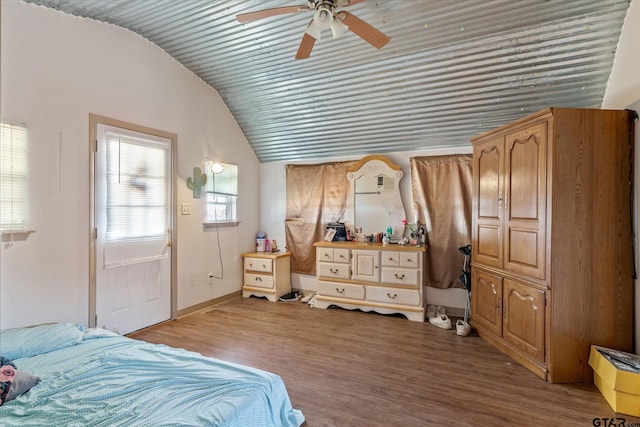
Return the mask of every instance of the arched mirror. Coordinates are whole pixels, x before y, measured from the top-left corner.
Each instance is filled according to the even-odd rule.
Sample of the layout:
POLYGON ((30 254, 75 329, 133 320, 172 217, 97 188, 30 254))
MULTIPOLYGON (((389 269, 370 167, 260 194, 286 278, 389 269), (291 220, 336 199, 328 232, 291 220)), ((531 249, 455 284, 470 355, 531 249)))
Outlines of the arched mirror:
POLYGON ((347 218, 353 218, 353 231, 361 228, 363 233, 367 235, 386 231, 388 227, 392 227, 394 231, 392 237, 400 238, 403 232, 402 221, 406 217, 400 194, 399 183, 403 175, 401 168, 382 155, 369 155, 357 162, 353 167, 348 170, 347 177, 351 184, 350 193, 347 199, 347 218))

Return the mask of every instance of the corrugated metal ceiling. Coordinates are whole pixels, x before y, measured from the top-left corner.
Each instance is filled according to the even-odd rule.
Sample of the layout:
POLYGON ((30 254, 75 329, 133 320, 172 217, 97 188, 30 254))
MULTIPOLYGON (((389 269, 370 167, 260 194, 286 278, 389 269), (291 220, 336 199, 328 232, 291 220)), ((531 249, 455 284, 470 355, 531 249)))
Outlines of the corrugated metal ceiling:
POLYGON ((302 1, 274 0, 163 0, 25 0, 72 14, 115 24, 136 32, 161 47, 219 92, 242 129, 261 162, 279 161, 466 146, 472 136, 549 106, 600 108, 621 30, 631 0, 462 0, 369 0, 346 9, 391 37, 391 41, 378 51, 351 32, 333 40, 328 32, 316 43, 309 60, 293 60, 311 12, 277 16, 240 25, 235 19, 236 14, 276 7, 306 4, 302 1))

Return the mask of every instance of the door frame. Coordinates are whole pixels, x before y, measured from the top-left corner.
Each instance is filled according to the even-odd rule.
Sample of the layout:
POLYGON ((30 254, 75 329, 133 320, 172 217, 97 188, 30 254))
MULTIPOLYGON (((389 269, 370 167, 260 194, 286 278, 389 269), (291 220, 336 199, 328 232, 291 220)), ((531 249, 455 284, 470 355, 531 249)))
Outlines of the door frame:
POLYGON ((170 310, 170 320, 177 319, 177 225, 176 210, 177 191, 176 180, 176 156, 177 134, 147 127, 95 114, 89 113, 89 145, 90 191, 89 206, 90 218, 89 241, 89 316, 88 323, 89 327, 97 327, 96 298, 96 242, 97 236, 95 202, 96 163, 97 137, 97 127, 99 123, 104 125, 118 127, 169 139, 171 143, 170 174, 171 196, 169 201, 171 218, 171 232, 170 241, 171 245, 170 310))

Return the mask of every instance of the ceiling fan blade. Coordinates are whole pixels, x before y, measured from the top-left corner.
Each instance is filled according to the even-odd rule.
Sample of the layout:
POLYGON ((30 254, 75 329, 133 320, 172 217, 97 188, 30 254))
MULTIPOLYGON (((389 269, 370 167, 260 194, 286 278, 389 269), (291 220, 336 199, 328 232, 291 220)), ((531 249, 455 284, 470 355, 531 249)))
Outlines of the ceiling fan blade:
POLYGON ((353 32, 376 48, 379 49, 389 42, 390 38, 369 24, 352 14, 346 11, 341 11, 336 14, 341 21, 353 32))
POLYGON ((367 0, 338 0, 336 4, 336 7, 346 7, 366 1, 367 0))
MULTIPOLYGON (((295 57, 296 60, 301 59, 305 59, 309 58, 312 49, 313 49, 316 39, 307 33, 305 32, 302 39, 295 57)), ((310 26, 313 22, 313 19, 310 24, 310 26)))
POLYGON ((296 13, 306 11, 312 10, 306 5, 302 5, 298 6, 290 6, 267 9, 258 11, 240 14, 236 16, 237 21, 241 23, 257 20, 273 16, 296 13))

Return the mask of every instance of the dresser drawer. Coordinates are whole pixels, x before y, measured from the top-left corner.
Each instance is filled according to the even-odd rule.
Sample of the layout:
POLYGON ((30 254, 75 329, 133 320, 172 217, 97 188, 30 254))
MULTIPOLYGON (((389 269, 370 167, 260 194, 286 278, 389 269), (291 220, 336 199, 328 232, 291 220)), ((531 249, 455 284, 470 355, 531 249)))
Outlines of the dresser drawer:
POLYGON ((375 286, 367 286, 367 300, 383 303, 407 305, 416 306, 420 306, 421 301, 420 297, 420 293, 418 290, 404 289, 391 288, 375 286))
POLYGON ((244 260, 244 271, 257 271, 267 273, 272 273, 272 259, 267 259, 246 257, 244 260))
POLYGON ((265 275, 250 273, 244 273, 244 286, 258 287, 263 288, 267 288, 272 289, 274 284, 272 275, 265 275))
POLYGON ((341 279, 350 279, 350 265, 348 264, 333 263, 319 262, 317 265, 317 275, 320 277, 332 278, 341 279))
POLYGON ((381 265, 384 266, 396 267, 417 268, 419 267, 421 254, 420 253, 408 252, 386 251, 381 251, 381 265))
POLYGON ((405 252, 401 252, 399 255, 399 263, 400 267, 415 268, 419 268, 420 264, 421 254, 419 253, 405 252))
POLYGON ((320 295, 356 299, 364 299, 365 291, 363 285, 323 282, 318 282, 317 286, 317 290, 320 295))
POLYGON ((336 248, 332 248, 318 247, 316 255, 317 261, 323 262, 348 263, 350 262, 349 249, 336 248))
POLYGON ((383 268, 381 280, 383 283, 396 284, 415 286, 419 286, 419 270, 415 269, 401 268, 383 268))
POLYGON ((382 251, 381 254, 381 264, 383 267, 386 266, 396 267, 400 265, 400 253, 396 251, 382 251))

